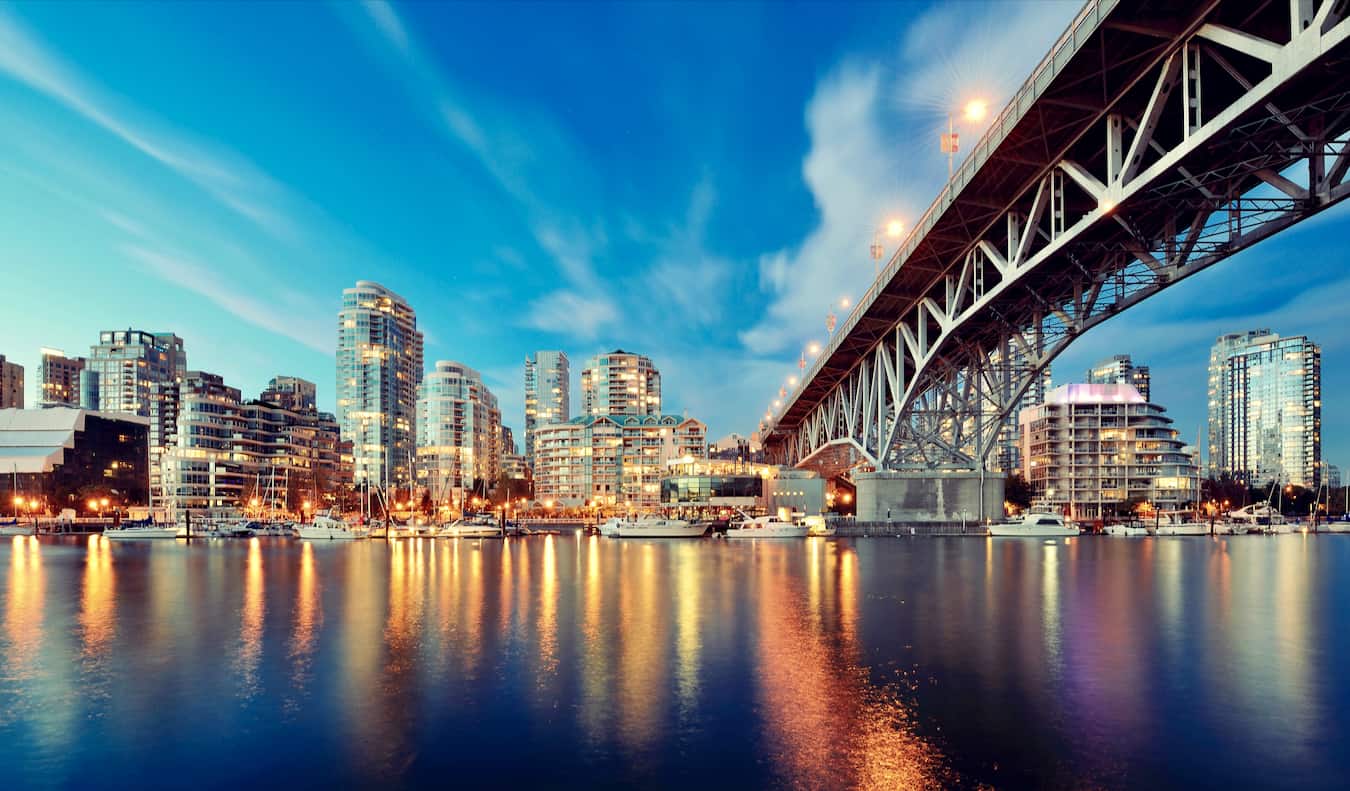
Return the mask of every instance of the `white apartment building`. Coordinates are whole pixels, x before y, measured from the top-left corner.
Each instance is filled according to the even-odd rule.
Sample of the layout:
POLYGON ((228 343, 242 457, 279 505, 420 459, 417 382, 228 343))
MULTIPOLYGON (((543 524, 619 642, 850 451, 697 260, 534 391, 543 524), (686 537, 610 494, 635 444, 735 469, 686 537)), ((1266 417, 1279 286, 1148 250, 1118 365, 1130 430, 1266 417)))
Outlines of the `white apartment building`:
POLYGON ((1158 510, 1175 510, 1195 501, 1199 483, 1196 457, 1186 451, 1164 408, 1146 401, 1132 385, 1068 384, 1048 392, 1045 403, 1020 412, 1023 472, 1033 489, 1036 503, 1083 521, 1111 516, 1133 500, 1145 501, 1158 510))
POLYGON ((412 483, 415 445, 415 418, 417 390, 423 375, 423 335, 417 328, 416 313, 402 297, 373 281, 358 281, 354 288, 345 289, 338 319, 337 370, 337 415, 343 438, 352 442, 355 483, 367 481, 376 486, 407 486, 412 483))
POLYGON ((562 351, 537 351, 525 359, 525 459, 533 459, 534 431, 537 426, 564 422, 570 419, 570 373, 568 356, 562 351))
POLYGON ((706 454, 706 426, 698 420, 672 415, 620 415, 616 416, 581 416, 560 424, 538 427, 536 435, 534 479, 536 501, 566 506, 591 505, 616 508, 651 508, 660 505, 661 479, 670 461, 683 458, 703 458, 706 454))
POLYGON ((1216 477, 1225 474, 1252 485, 1276 482, 1315 488, 1321 480, 1321 381, 1320 348, 1305 336, 1282 337, 1266 329, 1222 335, 1211 350, 1209 369, 1209 475, 1216 477))
POLYGON ((587 364, 581 375, 581 380, 584 414, 591 417, 628 415, 661 416, 661 376, 650 358, 618 349, 612 352, 595 356, 587 364))
POLYGON ((437 504, 458 505, 474 493, 485 495, 497 482, 501 469, 503 430, 497 397, 483 384, 480 372, 458 362, 438 361, 421 383, 417 405, 417 450, 416 467, 417 485, 425 489, 437 504))

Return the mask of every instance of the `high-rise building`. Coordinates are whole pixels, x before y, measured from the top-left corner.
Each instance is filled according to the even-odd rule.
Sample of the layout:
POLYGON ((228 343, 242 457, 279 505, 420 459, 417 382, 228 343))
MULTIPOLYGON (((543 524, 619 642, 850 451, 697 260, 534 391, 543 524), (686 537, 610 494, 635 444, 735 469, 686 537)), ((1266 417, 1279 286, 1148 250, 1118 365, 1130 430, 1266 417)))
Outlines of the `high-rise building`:
POLYGON ((483 383, 480 374, 472 368, 453 361, 438 361, 421 383, 417 407, 417 481, 437 504, 457 505, 473 494, 486 496, 499 477, 503 439, 503 430, 497 398, 483 383))
POLYGON ((632 415, 645 416, 661 416, 661 375, 648 357, 618 349, 613 352, 592 357, 582 372, 581 379, 584 414, 591 417, 632 415))
POLYGON ((298 511, 306 500, 317 509, 318 499, 345 481, 336 417, 311 408, 291 409, 266 400, 242 401, 239 389, 226 386, 218 375, 194 371, 186 373, 181 383, 165 387, 150 429, 164 443, 157 457, 152 448, 152 499, 155 505, 176 509, 234 510, 254 505, 298 511))
POLYGON ((160 385, 177 381, 185 374, 187 365, 183 340, 172 333, 157 333, 128 329, 101 331, 99 343, 92 347, 84 368, 97 377, 98 399, 97 407, 103 411, 131 413, 147 417, 152 415, 154 395, 160 385))
POLYGON ((38 396, 41 407, 61 406, 79 406, 81 402, 80 387, 80 376, 86 365, 86 360, 82 357, 67 357, 63 351, 43 347, 41 351, 41 377, 38 396))
POLYGON ((276 376, 271 379, 267 387, 259 396, 259 400, 277 405, 287 409, 302 411, 317 409, 316 395, 317 391, 315 383, 295 376, 276 376))
POLYGON ((7 361, 4 355, 0 355, 0 408, 24 409, 24 368, 19 364, 7 361))
POLYGON ((1044 404, 1023 409, 1019 417, 1023 447, 1023 473, 1032 487, 1036 502, 1084 521, 1110 516, 1136 502, 1146 502, 1158 510, 1175 510, 1195 501, 1198 487, 1198 448, 1195 457, 1188 452, 1163 407, 1147 402, 1133 386, 1126 384, 1068 384, 1049 391, 1044 404))
POLYGON ((570 373, 568 356, 562 351, 537 351, 525 359, 525 456, 528 461, 533 457, 533 434, 537 426, 563 422, 570 418, 570 373))
POLYGON ((1315 488, 1321 480, 1321 384, 1320 347, 1304 336, 1282 337, 1264 329, 1221 336, 1211 351, 1209 370, 1209 474, 1214 477, 1226 474, 1239 481, 1255 485, 1276 482, 1315 488))
POLYGON ((352 441, 355 481, 375 485, 408 486, 412 484, 415 435, 417 390, 423 376, 423 335, 417 328, 416 313, 402 297, 372 281, 358 281, 354 288, 345 289, 338 321, 337 366, 337 412, 343 438, 352 441))
POLYGON ((1149 401, 1151 395, 1149 366, 1134 366, 1130 355, 1115 355, 1099 362, 1088 371, 1086 380, 1087 384, 1130 384, 1138 391, 1145 401, 1149 401))
POLYGON ((1324 464, 1325 476, 1325 482, 1328 489, 1333 490, 1341 488, 1342 484, 1341 471, 1339 466, 1330 464, 1324 464))
POLYGON ((668 463, 679 458, 706 458, 706 426, 698 420, 674 415, 648 416, 619 415, 615 416, 579 416, 564 423, 537 427, 534 475, 534 500, 568 506, 593 505, 611 507, 654 507, 660 503, 660 481, 668 463))

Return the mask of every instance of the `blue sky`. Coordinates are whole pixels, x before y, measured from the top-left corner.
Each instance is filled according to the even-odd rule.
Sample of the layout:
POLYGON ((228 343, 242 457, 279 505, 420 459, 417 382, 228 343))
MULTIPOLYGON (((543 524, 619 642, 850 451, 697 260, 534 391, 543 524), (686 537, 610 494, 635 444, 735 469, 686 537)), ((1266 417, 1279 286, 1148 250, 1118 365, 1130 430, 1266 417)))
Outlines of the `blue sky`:
MULTIPOLYGON (((0 314, 0 352, 28 367, 31 399, 40 345, 84 354, 101 329, 131 326, 177 332, 185 338, 190 363, 254 394, 277 372, 316 380, 322 406, 333 407, 335 316, 342 289, 358 279, 376 279, 410 299, 427 336, 427 362, 455 358, 480 369, 501 400, 506 424, 522 429, 522 358, 536 348, 563 348, 573 360, 575 381, 585 357, 616 347, 647 353, 663 372, 666 408, 705 419, 712 435, 751 430, 808 341, 822 338, 830 304, 864 290, 873 270, 867 251, 875 226, 890 216, 918 218, 946 176, 946 163, 934 149, 948 110, 976 93, 1000 107, 1076 12, 1076 2, 917 4, 602 4, 111 3, 0 4, 0 264, 6 307, 0 314)), ((1189 439, 1204 420, 1204 365, 1216 334, 1261 325, 1323 343, 1325 456, 1350 464, 1343 413, 1348 326, 1327 296, 1344 294, 1347 212, 1338 210, 1202 274, 1091 332, 1054 363, 1056 382, 1071 381, 1100 356, 1126 352, 1154 369, 1155 393, 1189 439)))

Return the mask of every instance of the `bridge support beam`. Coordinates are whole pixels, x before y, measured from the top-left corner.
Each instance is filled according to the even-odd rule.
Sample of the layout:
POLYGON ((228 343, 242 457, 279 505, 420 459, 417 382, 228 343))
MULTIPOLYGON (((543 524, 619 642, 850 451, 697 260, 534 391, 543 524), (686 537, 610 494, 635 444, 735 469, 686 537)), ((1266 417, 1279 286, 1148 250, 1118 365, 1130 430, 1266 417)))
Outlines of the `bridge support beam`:
POLYGON ((857 515, 859 521, 934 522, 977 522, 1002 518, 1005 486, 1005 477, 998 473, 971 471, 934 471, 880 471, 855 474, 857 515))

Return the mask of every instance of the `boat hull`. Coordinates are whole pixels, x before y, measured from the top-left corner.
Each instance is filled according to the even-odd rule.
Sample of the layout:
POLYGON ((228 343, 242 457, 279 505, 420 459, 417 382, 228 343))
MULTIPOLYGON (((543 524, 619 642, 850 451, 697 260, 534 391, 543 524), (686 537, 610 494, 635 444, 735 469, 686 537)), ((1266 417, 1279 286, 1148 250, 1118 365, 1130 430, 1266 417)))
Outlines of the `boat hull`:
POLYGON ((354 530, 323 526, 305 525, 297 529, 298 538, 310 540, 348 540, 365 539, 367 535, 354 530))
POLYGON ((635 525, 620 525, 614 533, 615 537, 628 538, 693 538, 700 537, 707 531, 707 524, 676 524, 653 526, 644 526, 639 523, 635 525))
POLYGON ((500 537, 502 533, 501 528, 491 527, 467 527, 459 528, 447 527, 436 532, 435 538, 493 538, 500 537))
POLYGON ((761 527, 727 528, 726 539, 755 539, 806 538, 809 529, 804 525, 788 525, 784 524, 761 527))
POLYGON ((1160 536, 1204 536, 1210 534, 1210 528, 1208 524, 1192 523, 1184 523, 1186 524, 1164 525, 1157 526, 1156 534, 1160 536))
POLYGON ((22 525, 9 524, 9 525, 0 526, 0 536, 31 536, 35 534, 35 528, 32 524, 22 525))
POLYGON ((126 530, 112 529, 104 531, 103 537, 110 540, 155 540, 174 539, 178 537, 178 530, 171 528, 154 528, 150 529, 138 529, 126 530))
POLYGON ((1139 527, 1116 525, 1107 526, 1103 531, 1105 535, 1123 537, 1144 537, 1148 535, 1147 528, 1139 527))
POLYGON ((1031 525, 1011 524, 1009 525, 990 525, 989 530, 989 535, 995 537, 1067 537, 1079 535, 1079 531, 1075 528, 1051 525, 1031 525))

